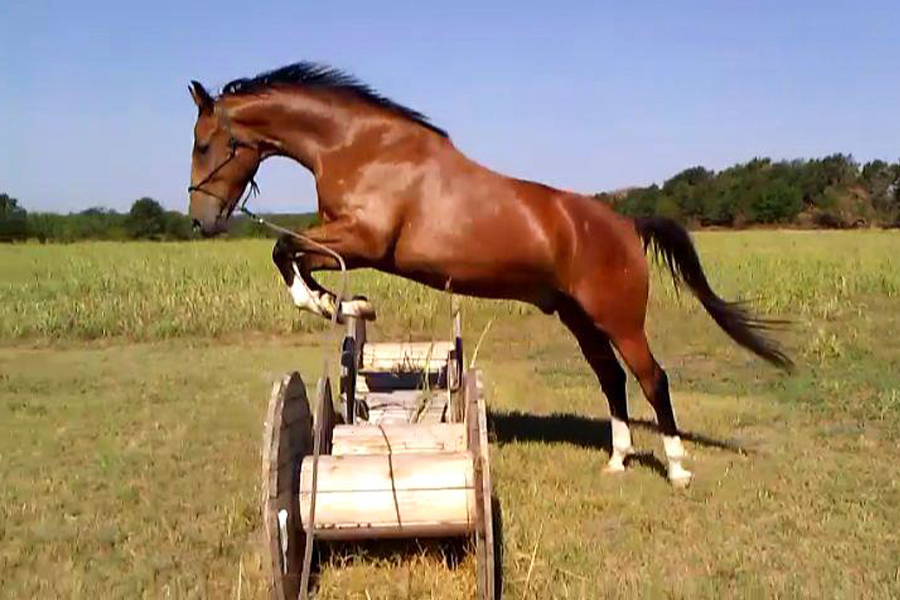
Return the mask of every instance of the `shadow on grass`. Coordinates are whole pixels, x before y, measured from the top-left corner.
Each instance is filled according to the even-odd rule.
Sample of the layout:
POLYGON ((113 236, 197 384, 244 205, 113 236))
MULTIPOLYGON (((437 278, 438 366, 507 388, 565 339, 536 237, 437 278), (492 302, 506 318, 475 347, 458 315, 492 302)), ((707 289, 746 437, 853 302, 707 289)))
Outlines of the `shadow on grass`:
MULTIPOLYGON (((518 412, 497 412, 491 411, 488 416, 489 429, 499 444, 511 443, 519 441, 530 441, 546 443, 569 443, 583 448, 601 450, 611 452, 611 431, 609 419, 588 417, 569 413, 559 413, 547 415, 537 415, 518 412)), ((683 440, 706 447, 710 447, 744 455, 753 453, 733 440, 720 440, 701 434, 682 430, 680 434, 683 440)), ((638 453, 630 458, 638 463, 651 468, 659 467, 665 474, 665 466, 650 453, 638 453)), ((654 422, 644 419, 631 419, 630 424, 634 427, 659 432, 658 426, 654 422)))

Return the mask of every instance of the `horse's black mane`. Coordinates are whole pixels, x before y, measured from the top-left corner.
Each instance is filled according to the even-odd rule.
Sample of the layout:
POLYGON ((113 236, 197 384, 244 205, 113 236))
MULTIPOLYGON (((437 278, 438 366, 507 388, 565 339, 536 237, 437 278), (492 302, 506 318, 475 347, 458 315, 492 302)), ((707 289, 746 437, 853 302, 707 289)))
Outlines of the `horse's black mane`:
POLYGON ((238 95, 258 93, 273 87, 290 86, 337 89, 350 93, 357 97, 407 118, 437 133, 443 137, 449 137, 446 131, 432 124, 426 115, 397 103, 379 93, 346 72, 321 64, 310 62, 298 62, 248 78, 236 79, 226 84, 222 89, 221 95, 238 95))

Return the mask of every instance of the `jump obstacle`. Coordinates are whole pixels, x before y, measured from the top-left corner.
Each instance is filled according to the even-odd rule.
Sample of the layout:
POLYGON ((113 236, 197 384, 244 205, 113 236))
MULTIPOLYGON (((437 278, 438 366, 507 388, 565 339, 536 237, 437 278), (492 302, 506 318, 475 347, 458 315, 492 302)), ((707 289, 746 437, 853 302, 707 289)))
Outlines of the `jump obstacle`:
POLYGON ((285 600, 306 597, 307 585, 301 574, 314 540, 371 540, 389 538, 447 538, 472 536, 475 545, 477 599, 495 600, 499 581, 495 575, 494 526, 485 405, 480 370, 465 368, 459 312, 455 311, 453 340, 415 343, 371 343, 366 340, 366 321, 346 316, 347 332, 341 347, 340 412, 335 411, 328 378, 318 379, 315 417, 312 412, 303 379, 298 372, 288 373, 273 385, 264 428, 261 505, 271 567, 271 598, 285 600))

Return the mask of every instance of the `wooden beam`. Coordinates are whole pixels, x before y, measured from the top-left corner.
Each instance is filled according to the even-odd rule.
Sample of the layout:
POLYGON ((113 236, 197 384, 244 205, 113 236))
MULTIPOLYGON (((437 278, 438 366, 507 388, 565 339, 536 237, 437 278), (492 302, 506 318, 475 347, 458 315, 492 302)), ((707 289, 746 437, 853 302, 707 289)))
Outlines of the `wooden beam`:
MULTIPOLYGON (((475 525, 476 499, 472 456, 469 452, 437 452, 416 454, 321 456, 319 462, 315 524, 316 536, 325 539, 357 539, 391 537, 457 536, 471 533, 475 525)), ((303 461, 300 480, 300 514, 304 519, 307 514, 311 488, 310 458, 303 461)))
POLYGON ((446 367, 450 353, 454 350, 455 344, 451 341, 436 341, 432 342, 385 343, 368 343, 363 347, 362 360, 362 370, 391 371, 438 371, 446 367))
POLYGON ((336 456, 366 454, 397 454, 415 452, 423 453, 434 452, 460 452, 466 450, 466 434, 464 425, 443 423, 430 425, 403 424, 378 426, 372 425, 362 425, 354 426, 338 425, 333 431, 332 454, 336 456))
POLYGON ((473 472, 475 477, 476 515, 475 538, 476 542, 477 596, 478 600, 494 600, 496 593, 496 573, 493 522, 492 488, 487 430, 486 407, 483 390, 483 383, 480 369, 466 371, 465 391, 467 410, 467 428, 469 449, 473 456, 473 472))

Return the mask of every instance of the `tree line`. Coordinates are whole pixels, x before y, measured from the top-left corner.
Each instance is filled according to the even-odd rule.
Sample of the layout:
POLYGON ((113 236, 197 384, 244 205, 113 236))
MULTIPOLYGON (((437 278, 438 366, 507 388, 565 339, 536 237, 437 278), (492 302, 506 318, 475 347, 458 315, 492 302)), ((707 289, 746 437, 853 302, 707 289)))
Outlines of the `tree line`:
MULTIPOLYGON (((96 207, 68 214, 44 212, 27 212, 16 199, 3 192, 0 196, 0 242, 35 240, 41 242, 60 242, 64 243, 88 240, 109 240, 113 241, 142 240, 167 241, 197 239, 199 235, 193 231, 188 217, 177 211, 166 211, 157 200, 146 197, 140 198, 133 203, 129 211, 124 213, 109 209, 96 207)), ((233 238, 274 237, 270 231, 245 218, 238 216, 233 219, 227 236, 233 238)), ((304 229, 316 221, 315 214, 291 214, 265 215, 268 219, 284 227, 304 229)))
MULTIPOLYGON (((697 165, 680 172, 662 184, 594 194, 596 199, 609 203, 621 214, 638 217, 657 215, 667 216, 694 227, 714 226, 735 227, 771 225, 835 228, 866 226, 900 227, 900 164, 877 160, 860 165, 849 155, 836 154, 819 159, 778 161, 767 158, 757 158, 716 172, 697 165)), ((44 212, 27 212, 16 199, 3 192, 0 196, 0 242, 35 240, 43 242, 71 242, 85 240, 184 240, 198 237, 185 214, 175 211, 167 211, 154 199, 145 197, 135 200, 127 214, 104 208, 91 208, 67 215, 44 212)), ((228 234, 230 238, 273 237, 273 233, 240 216, 234 218, 228 234)), ((314 213, 265 215, 281 226, 296 229, 305 228, 317 221, 314 213)))
POLYGON ((610 193, 598 193, 595 197, 610 204, 621 213, 637 217, 660 215, 670 217, 692 226, 713 226, 736 227, 771 224, 828 228, 843 228, 861 226, 900 227, 900 164, 876 160, 860 165, 849 155, 836 154, 819 159, 774 161, 769 158, 757 158, 717 172, 698 166, 686 169, 664 182, 662 186, 637 187, 610 193))

